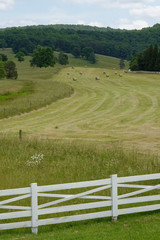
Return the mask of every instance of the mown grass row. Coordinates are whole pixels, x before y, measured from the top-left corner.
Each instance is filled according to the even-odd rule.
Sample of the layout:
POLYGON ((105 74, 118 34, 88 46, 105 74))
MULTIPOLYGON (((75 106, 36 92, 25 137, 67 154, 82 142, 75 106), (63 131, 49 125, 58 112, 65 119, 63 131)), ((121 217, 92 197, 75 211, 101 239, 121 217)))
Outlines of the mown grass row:
MULTIPOLYGON (((53 82, 55 74, 65 67, 58 64, 56 64, 54 68, 30 68, 30 62, 31 57, 25 57, 25 62, 18 62, 13 53, 11 49, 0 50, 1 52, 7 55, 9 60, 12 60, 16 63, 18 72, 18 80, 9 80, 5 79, 0 81, 0 119, 20 114, 21 113, 28 112, 42 107, 54 102, 58 99, 64 98, 69 96, 73 93, 73 89, 69 86, 61 82, 60 84, 53 82)), ((97 55, 97 63, 93 65, 87 61, 82 59, 78 59, 74 58, 71 54, 68 54, 69 58, 69 66, 73 66, 98 67, 119 68, 119 60, 114 58, 109 58, 102 56, 97 55)), ((56 57, 59 53, 55 53, 56 57)), ((128 66, 126 61, 126 67, 128 66)))

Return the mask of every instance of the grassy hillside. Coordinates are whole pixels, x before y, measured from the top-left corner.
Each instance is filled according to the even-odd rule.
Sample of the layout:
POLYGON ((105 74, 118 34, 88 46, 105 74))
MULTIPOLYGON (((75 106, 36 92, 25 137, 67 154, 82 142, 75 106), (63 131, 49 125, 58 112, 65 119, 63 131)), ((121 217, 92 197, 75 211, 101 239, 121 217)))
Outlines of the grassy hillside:
MULTIPOLYGON (((92 65, 81 59, 75 59, 69 54, 70 65, 63 67, 57 64, 55 68, 40 69, 36 68, 30 68, 28 56, 23 63, 17 63, 19 75, 19 80, 0 80, 0 96, 6 96, 6 99, 0 98, 1 116, 4 108, 17 109, 21 106, 20 112, 29 112, 8 118, 1 117, 0 124, 0 189, 23 187, 29 186, 31 182, 36 182, 40 185, 107 178, 112 174, 116 173, 120 176, 155 173, 160 171, 159 162, 160 138, 159 109, 160 99, 159 95, 160 85, 159 75, 153 74, 132 74, 119 70, 119 59, 97 56, 98 62, 92 65), (42 160, 36 163, 31 159, 36 154, 43 154, 42 160), (30 109, 26 110, 26 106, 22 104, 24 99, 28 104, 32 103, 30 109), (18 133, 21 128, 23 132, 22 141, 19 140, 18 133), (37 105, 33 109, 33 99, 37 105), (73 77, 77 77, 77 81, 73 81, 73 77), (119 72, 124 76, 119 78, 119 72), (47 97, 49 102, 43 102, 47 97), (42 99, 41 105, 37 99, 42 99), (104 72, 110 75, 107 78, 104 72), (96 81, 96 77, 101 78, 96 81), (58 94, 58 98, 53 98, 58 94), (118 74, 114 75, 116 70, 118 74), (26 95, 22 96, 25 91, 26 95)), ((98 240, 111 239, 136 240, 159 239, 159 228, 160 212, 119 217, 117 224, 107 219, 69 224, 65 224, 40 228, 40 233, 36 236, 29 234, 31 229, 6 231, 0 233, 0 239, 50 239, 61 240, 82 239, 86 240, 93 239, 98 240)), ((6 50, 10 58, 15 60, 11 50, 6 50)))
MULTIPOLYGON (((0 53, 6 54, 8 57, 8 59, 14 61, 16 64, 18 72, 18 80, 9 80, 5 79, 0 81, 0 119, 3 118, 20 114, 21 113, 27 112, 43 107, 56 101, 63 98, 68 97, 73 94, 74 91, 72 87, 67 84, 63 82, 56 82, 55 74, 65 67, 57 63, 54 68, 31 68, 29 60, 32 58, 26 56, 24 62, 18 62, 13 53, 11 49, 0 50, 0 53)), ((108 68, 115 69, 119 68, 119 59, 108 57, 101 56, 97 55, 97 63, 93 65, 87 61, 82 59, 78 59, 74 58, 71 54, 68 54, 69 58, 69 65, 66 67, 72 66, 93 67, 97 68, 100 67, 104 67, 108 68)), ((55 56, 59 56, 57 52, 55 52, 55 56)), ((126 68, 128 67, 128 63, 126 61, 126 68)))
POLYGON ((159 75, 136 74, 124 73, 120 71, 124 76, 119 78, 119 75, 115 75, 115 70, 100 68, 94 68, 76 67, 73 69, 68 67, 63 69, 51 78, 60 84, 67 84, 76 91, 72 97, 68 98, 39 111, 34 111, 29 114, 9 119, 1 120, 0 129, 1 133, 9 133, 14 135, 18 133, 19 129, 23 129, 25 136, 39 136, 43 138, 61 139, 66 140, 70 139, 92 141, 109 142, 121 142, 128 147, 136 146, 142 149, 151 149, 159 152, 160 129, 159 124, 159 96, 160 82, 159 75), (108 79, 103 73, 105 70, 110 76, 108 79), (100 80, 95 80, 95 76, 99 76, 100 80), (77 77, 77 81, 73 81, 73 77, 77 77), (71 75, 66 75, 68 71, 71 75), (82 70, 82 75, 79 74, 82 70))

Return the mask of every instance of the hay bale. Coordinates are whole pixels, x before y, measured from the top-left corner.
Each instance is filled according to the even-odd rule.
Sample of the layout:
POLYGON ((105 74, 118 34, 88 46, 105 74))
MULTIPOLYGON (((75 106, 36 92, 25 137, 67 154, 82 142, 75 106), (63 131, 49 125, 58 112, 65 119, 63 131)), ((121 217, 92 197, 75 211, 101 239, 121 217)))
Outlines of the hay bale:
POLYGON ((84 73, 80 72, 80 76, 81 75, 84 73))
POLYGON ((109 74, 106 74, 106 77, 109 77, 109 74))
POLYGON ((104 74, 106 74, 105 70, 103 73, 104 74))
POLYGON ((95 80, 99 80, 101 79, 97 76, 96 78, 95 76, 95 80))
POLYGON ((119 74, 119 77, 122 77, 122 74, 119 74))
POLYGON ((67 75, 70 75, 69 71, 68 73, 67 71, 67 75))
POLYGON ((76 81, 78 79, 75 77, 74 76, 73 81, 76 81))

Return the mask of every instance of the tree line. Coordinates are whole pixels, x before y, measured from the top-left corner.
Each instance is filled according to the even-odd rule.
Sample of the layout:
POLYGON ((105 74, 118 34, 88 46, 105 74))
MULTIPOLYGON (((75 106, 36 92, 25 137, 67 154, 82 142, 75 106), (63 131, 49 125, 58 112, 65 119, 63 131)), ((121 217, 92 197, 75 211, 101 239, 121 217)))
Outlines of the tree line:
POLYGON ((155 46, 151 45, 144 51, 136 54, 130 62, 130 69, 133 71, 141 71, 139 70, 148 71, 160 71, 160 51, 157 44, 153 45, 155 46))
POLYGON ((17 68, 16 69, 16 64, 12 61, 8 60, 7 56, 4 54, 0 54, 0 79, 2 79, 6 77, 6 78, 11 79, 17 79, 18 75, 17 68))
MULTIPOLYGON (((94 53, 110 56, 116 57, 129 60, 132 59, 136 52, 139 52, 146 49, 149 45, 153 45, 157 43, 160 47, 160 24, 157 24, 150 28, 145 28, 141 30, 124 30, 108 28, 104 28, 92 27, 80 25, 49 25, 43 26, 41 25, 37 26, 17 27, 2 29, 0 29, 0 48, 12 48, 15 54, 22 51, 26 55, 30 55, 38 45, 42 46, 51 47, 53 51, 63 52, 77 54, 82 57, 86 47, 88 48, 92 48, 94 53)), ((90 62, 94 61, 93 54, 90 54, 91 56, 87 57, 90 62)))

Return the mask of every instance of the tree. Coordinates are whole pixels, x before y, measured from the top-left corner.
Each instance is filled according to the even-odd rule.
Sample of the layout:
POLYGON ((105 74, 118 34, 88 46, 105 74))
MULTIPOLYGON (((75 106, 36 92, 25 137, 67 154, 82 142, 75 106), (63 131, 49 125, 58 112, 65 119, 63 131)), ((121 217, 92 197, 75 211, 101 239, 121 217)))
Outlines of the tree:
POLYGON ((120 59, 120 64, 119 62, 120 69, 124 69, 125 65, 125 64, 123 59, 120 59))
POLYGON ((94 51, 92 47, 86 47, 82 49, 82 55, 81 53, 82 57, 83 57, 87 60, 89 60, 90 55, 94 53, 94 51))
POLYGON ((160 51, 158 50, 158 46, 157 43, 154 47, 151 45, 144 51, 140 53, 136 54, 130 62, 130 66, 131 70, 136 70, 153 71, 160 71, 160 51))
POLYGON ((6 72, 4 66, 4 64, 1 60, 0 62, 0 79, 2 79, 6 76, 6 72))
POLYGON ((75 58, 79 58, 81 54, 81 50, 80 47, 74 47, 72 51, 72 54, 75 58))
POLYGON ((18 75, 16 67, 16 64, 12 61, 7 61, 4 65, 6 73, 6 77, 9 79, 17 79, 18 75))
POLYGON ((8 60, 8 59, 7 55, 6 55, 2 53, 0 53, 1 60, 4 62, 8 60))
POLYGON ((53 67, 55 63, 55 59, 54 54, 51 48, 49 47, 43 47, 39 45, 34 51, 32 55, 32 59, 30 61, 31 66, 44 67, 52 66, 53 67))
POLYGON ((68 59, 68 55, 62 52, 60 52, 58 58, 58 60, 61 65, 65 65, 69 63, 68 59))
POLYGON ((139 70, 138 61, 138 55, 135 55, 133 59, 129 62, 129 66, 132 71, 138 71, 139 70))
POLYGON ((94 52, 92 52, 89 57, 88 60, 90 63, 95 64, 96 62, 96 58, 94 52))
POLYGON ((17 58, 19 62, 25 61, 24 60, 24 53, 23 52, 19 52, 17 53, 16 53, 15 57, 17 58))

